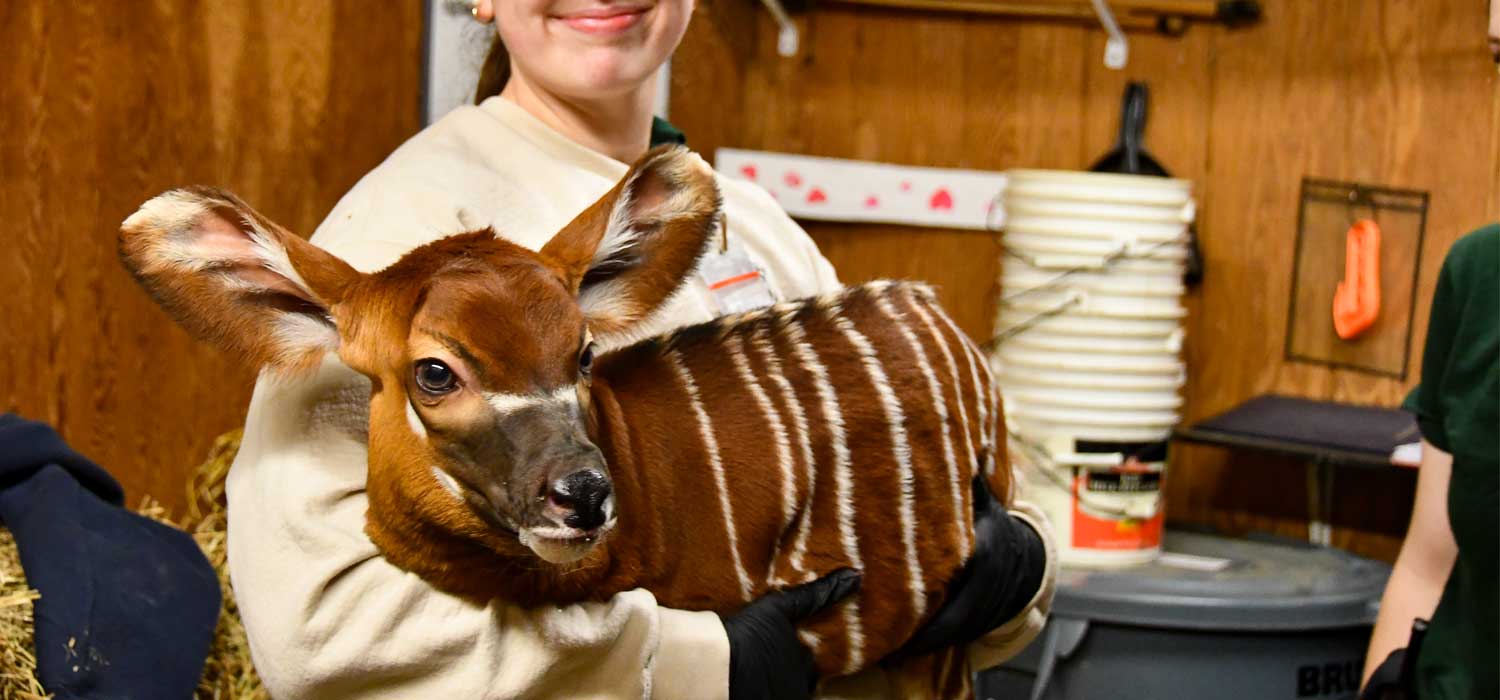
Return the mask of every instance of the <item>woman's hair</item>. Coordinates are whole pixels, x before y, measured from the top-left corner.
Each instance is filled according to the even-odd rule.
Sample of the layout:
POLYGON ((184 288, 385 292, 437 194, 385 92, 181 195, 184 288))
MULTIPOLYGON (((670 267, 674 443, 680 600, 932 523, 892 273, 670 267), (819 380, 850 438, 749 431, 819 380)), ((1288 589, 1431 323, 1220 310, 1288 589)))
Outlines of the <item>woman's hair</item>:
POLYGON ((503 90, 509 80, 511 71, 509 54, 498 32, 492 32, 494 35, 487 55, 482 65, 474 97, 474 103, 478 104, 489 97, 497 95, 503 90))

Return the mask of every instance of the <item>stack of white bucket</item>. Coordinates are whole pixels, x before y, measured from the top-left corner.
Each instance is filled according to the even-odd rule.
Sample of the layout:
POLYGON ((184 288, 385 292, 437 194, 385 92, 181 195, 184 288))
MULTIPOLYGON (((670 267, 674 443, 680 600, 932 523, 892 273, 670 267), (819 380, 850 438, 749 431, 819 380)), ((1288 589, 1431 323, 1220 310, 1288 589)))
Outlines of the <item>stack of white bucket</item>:
POLYGON ((1181 359, 1183 274, 1188 251, 1185 241, 1194 210, 1188 181, 1146 176, 1022 170, 1010 172, 1004 202, 1006 219, 998 330, 992 361, 999 373, 1014 454, 1032 468, 1022 471, 1025 497, 1041 505, 1052 519, 1065 564, 1088 566, 1128 565, 1149 561, 1159 553, 1162 523, 1161 492, 1166 440, 1177 419, 1185 373, 1181 359))

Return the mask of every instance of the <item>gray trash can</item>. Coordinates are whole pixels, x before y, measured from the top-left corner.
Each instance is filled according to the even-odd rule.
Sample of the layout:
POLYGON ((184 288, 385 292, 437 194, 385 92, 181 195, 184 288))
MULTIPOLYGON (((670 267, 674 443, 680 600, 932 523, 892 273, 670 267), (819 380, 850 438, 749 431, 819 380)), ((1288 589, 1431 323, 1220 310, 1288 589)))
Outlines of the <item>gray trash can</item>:
POLYGON ((1051 700, 1070 699, 1151 700, 1193 698, 1275 700, 1356 698, 1366 645, 1390 566, 1338 550, 1168 531, 1163 550, 1189 557, 1115 571, 1062 570, 1051 620, 1039 638, 1015 659, 976 678, 976 696, 984 700, 1051 700))

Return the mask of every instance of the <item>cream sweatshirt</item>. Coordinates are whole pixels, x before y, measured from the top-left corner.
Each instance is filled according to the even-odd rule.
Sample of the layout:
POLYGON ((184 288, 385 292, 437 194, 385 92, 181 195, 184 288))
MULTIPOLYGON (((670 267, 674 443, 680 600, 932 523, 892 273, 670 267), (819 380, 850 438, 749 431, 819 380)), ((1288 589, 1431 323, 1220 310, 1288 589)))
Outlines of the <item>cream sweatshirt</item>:
MULTIPOLYGON (((729 644, 717 615, 660 608, 647 590, 625 591, 607 602, 525 610, 500 601, 478 606, 436 591, 420 579, 387 563, 364 534, 368 381, 331 356, 312 377, 284 382, 262 377, 253 394, 240 452, 227 479, 231 576, 257 668, 277 700, 396 698, 642 698, 712 700, 727 698, 729 644)), ((488 227, 519 244, 535 249, 613 185, 628 166, 574 143, 505 99, 491 98, 479 106, 459 108, 408 141, 349 191, 311 239, 364 272, 381 269, 419 245, 455 233, 488 227)), ((729 235, 761 268, 781 300, 815 294, 839 286, 833 269, 806 234, 758 186, 723 178, 721 185, 729 235)), ((716 308, 706 284, 696 278, 650 323, 656 331, 711 319, 716 308)), ((1049 584, 1024 616, 993 637, 1006 656, 1033 637, 1051 597, 1049 584)), ((860 696, 877 698, 883 682, 862 675, 860 696)))

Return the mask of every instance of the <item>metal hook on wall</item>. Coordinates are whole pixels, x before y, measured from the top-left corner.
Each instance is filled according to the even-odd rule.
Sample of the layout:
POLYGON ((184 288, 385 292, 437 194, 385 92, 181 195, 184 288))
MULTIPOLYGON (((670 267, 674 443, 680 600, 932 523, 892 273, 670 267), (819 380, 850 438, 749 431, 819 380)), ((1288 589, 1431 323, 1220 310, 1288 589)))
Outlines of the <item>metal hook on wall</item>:
POLYGON ((777 51, 781 57, 790 57, 796 55, 799 47, 799 31, 779 0, 760 0, 778 25, 777 51))
POLYGON ((1126 39, 1119 25, 1105 0, 1092 0, 1092 4, 1100 22, 1108 35, 1103 61, 1105 66, 1114 70, 1124 69, 1128 59, 1128 47, 1126 39))
POLYGON ((1373 195, 1356 182, 1347 193, 1347 217, 1351 227, 1359 220, 1357 209, 1362 206, 1369 210, 1369 220, 1376 221, 1378 213, 1378 206, 1373 195))

